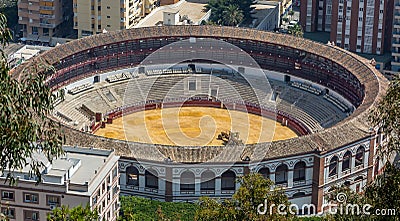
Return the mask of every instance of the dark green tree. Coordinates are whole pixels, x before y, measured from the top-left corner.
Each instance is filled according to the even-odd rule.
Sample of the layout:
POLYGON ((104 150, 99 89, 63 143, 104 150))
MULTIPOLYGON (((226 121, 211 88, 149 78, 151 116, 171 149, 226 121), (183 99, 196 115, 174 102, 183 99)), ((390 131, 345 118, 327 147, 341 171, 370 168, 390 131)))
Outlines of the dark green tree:
POLYGON ((251 6, 256 2, 253 0, 210 0, 205 7, 205 11, 211 10, 210 20, 214 23, 219 25, 223 25, 234 26, 247 19, 251 19, 252 10, 255 8, 251 6))
POLYGON ((192 203, 172 202, 162 202, 155 200, 151 200, 138 197, 130 196, 123 196, 120 198, 121 206, 121 215, 119 218, 120 221, 151 221, 155 220, 172 221, 189 221, 193 220, 194 215, 197 208, 198 208, 197 204, 192 203))
POLYGON ((93 212, 90 208, 89 205, 85 206, 86 207, 78 206, 73 208, 69 208, 65 206, 60 207, 55 209, 50 213, 49 213, 47 217, 47 221, 97 221, 99 216, 97 210, 93 210, 93 212))
POLYGON ((277 188, 273 189, 273 182, 268 179, 263 178, 259 173, 251 173, 237 179, 241 186, 233 196, 232 199, 226 200, 221 202, 213 199, 205 198, 200 198, 200 207, 196 213, 195 220, 201 221, 210 220, 256 220, 290 220, 295 217, 288 212, 289 201, 287 197, 281 189, 277 188), (286 208, 282 209, 288 213, 285 215, 278 214, 277 207, 272 207, 272 214, 269 213, 272 204, 278 205, 282 204, 286 206, 286 208), (259 205, 264 204, 260 210, 263 211, 265 202, 268 202, 265 206, 267 209, 267 213, 263 215, 258 213, 259 205))
POLYGON ((303 33, 304 35, 302 28, 299 24, 295 24, 297 25, 290 26, 288 29, 288 33, 294 36, 299 37, 303 37, 303 33))
POLYGON ((386 210, 388 215, 384 216, 377 216, 373 218, 376 220, 400 220, 400 215, 399 217, 400 209, 400 170, 398 166, 393 164, 387 163, 384 170, 382 174, 378 175, 374 182, 367 186, 365 192, 366 197, 372 205, 372 213, 377 215, 377 210, 381 211, 386 210), (391 214, 388 214, 394 212, 397 214, 395 215, 391 214))
MULTIPOLYGON (((0 89, 1 93, 0 100, 0 152, 2 153, 0 157, 0 173, 4 172, 4 170, 13 171, 20 169, 28 164, 31 168, 32 175, 38 178, 38 183, 41 179, 41 174, 39 169, 42 163, 33 160, 29 163, 25 160, 31 157, 33 152, 39 151, 45 154, 50 161, 55 157, 60 156, 62 152, 62 145, 64 141, 64 137, 61 133, 59 123, 50 120, 46 117, 53 111, 55 101, 63 95, 53 94, 51 89, 45 84, 46 76, 43 71, 50 69, 49 66, 39 63, 30 69, 25 70, 24 76, 11 76, 7 61, 3 53, 0 62, 0 89)), ((6 25, 6 19, 4 15, 0 14, 0 42, 4 47, 10 38, 10 33, 6 25)), ((13 184, 16 180, 12 173, 6 173, 8 179, 13 184)))
POLYGON ((223 20, 225 25, 232 26, 236 26, 243 21, 244 16, 242 11, 241 11, 237 5, 230 5, 224 8, 226 9, 223 12, 223 20))
POLYGON ((384 133, 386 138, 385 145, 379 147, 380 154, 388 158, 394 154, 398 154, 400 150, 400 78, 398 77, 390 81, 389 87, 385 95, 378 105, 372 112, 369 118, 374 128, 378 128, 379 131, 384 133))
POLYGON ((231 0, 232 4, 237 5, 238 5, 240 10, 242 11, 245 20, 246 19, 251 19, 252 17, 252 11, 256 8, 252 5, 254 5, 258 2, 255 0, 231 0))

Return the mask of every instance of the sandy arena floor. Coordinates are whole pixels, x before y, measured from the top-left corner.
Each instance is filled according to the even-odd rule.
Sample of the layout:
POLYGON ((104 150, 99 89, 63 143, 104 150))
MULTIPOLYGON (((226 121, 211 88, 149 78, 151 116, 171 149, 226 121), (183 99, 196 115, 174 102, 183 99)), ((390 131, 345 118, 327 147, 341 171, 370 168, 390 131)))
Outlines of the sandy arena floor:
POLYGON ((100 128, 95 134, 101 136, 112 138, 139 142, 170 145, 189 146, 222 145, 222 141, 216 139, 218 135, 223 131, 232 131, 240 133, 240 139, 247 144, 271 141, 271 137, 274 140, 279 140, 297 137, 296 133, 290 129, 270 119, 264 118, 259 116, 238 111, 231 111, 223 109, 202 107, 184 107, 180 108, 169 108, 144 111, 131 114, 114 120, 112 124, 107 124, 105 128, 100 128))

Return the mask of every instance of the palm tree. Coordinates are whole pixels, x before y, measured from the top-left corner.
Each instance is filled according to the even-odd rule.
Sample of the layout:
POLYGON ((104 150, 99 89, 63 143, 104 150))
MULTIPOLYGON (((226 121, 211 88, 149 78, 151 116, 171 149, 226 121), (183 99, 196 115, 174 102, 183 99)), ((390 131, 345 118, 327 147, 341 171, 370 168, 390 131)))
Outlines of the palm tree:
POLYGON ((244 17, 243 13, 239 8, 237 5, 228 5, 223 12, 223 24, 226 25, 231 26, 235 26, 242 22, 244 17))

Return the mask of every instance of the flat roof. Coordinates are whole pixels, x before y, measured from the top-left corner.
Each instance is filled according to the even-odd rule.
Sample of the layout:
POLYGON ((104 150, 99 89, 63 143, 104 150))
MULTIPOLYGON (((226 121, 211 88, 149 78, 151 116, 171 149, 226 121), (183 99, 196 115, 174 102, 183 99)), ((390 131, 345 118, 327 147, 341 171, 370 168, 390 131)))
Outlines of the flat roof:
POLYGON ((173 13, 179 12, 180 16, 186 15, 194 23, 196 23, 208 13, 204 11, 205 4, 203 3, 189 2, 185 0, 182 0, 174 4, 162 6, 153 10, 153 11, 139 22, 134 28, 146 27, 157 26, 163 23, 163 16, 164 12, 168 12, 173 13))
POLYGON ((52 183, 51 181, 45 179, 46 176, 53 177, 67 177, 69 171, 74 171, 74 169, 70 170, 72 168, 77 166, 76 171, 71 173, 69 179, 71 184, 83 185, 87 183, 91 183, 96 182, 97 179, 103 180, 106 174, 98 175, 103 168, 110 169, 118 159, 118 157, 114 156, 110 160, 109 157, 114 151, 89 148, 71 147, 65 146, 63 148, 65 154, 53 160, 51 164, 43 153, 33 152, 32 158, 28 158, 27 161, 28 165, 24 167, 19 172, 23 174, 28 174, 31 169, 29 165, 32 161, 32 159, 42 162, 46 166, 41 168, 45 182, 52 183), (45 171, 47 167, 48 171, 45 171))

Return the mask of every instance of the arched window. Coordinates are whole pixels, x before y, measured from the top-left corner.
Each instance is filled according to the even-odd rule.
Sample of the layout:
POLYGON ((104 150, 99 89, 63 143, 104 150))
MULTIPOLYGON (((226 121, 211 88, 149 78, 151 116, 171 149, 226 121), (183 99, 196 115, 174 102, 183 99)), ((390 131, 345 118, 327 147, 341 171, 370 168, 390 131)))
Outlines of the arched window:
POLYGON ((145 187, 147 188, 158 189, 158 173, 154 170, 150 169, 145 171, 145 187))
POLYGON ((337 172, 338 158, 339 157, 335 156, 331 158, 329 166, 329 177, 337 175, 337 172))
POLYGON ((269 179, 270 173, 270 172, 269 168, 265 167, 261 169, 257 172, 260 173, 265 179, 269 179))
POLYGON ((133 166, 130 166, 126 168, 126 184, 129 185, 138 186, 139 184, 139 172, 137 168, 133 166))
POLYGON ((193 172, 189 171, 186 171, 182 173, 180 179, 180 191, 184 193, 194 193, 195 191, 195 176, 193 172))
POLYGON ((355 165, 356 167, 364 164, 364 157, 365 151, 364 147, 360 146, 357 150, 356 152, 355 161, 355 165))
POLYGON ((203 172, 201 175, 201 192, 204 193, 214 193, 215 191, 215 174, 211 171, 210 170, 203 172))
POLYGON ((236 175, 233 171, 229 170, 225 172, 221 175, 221 190, 226 191, 230 191, 235 190, 235 185, 236 175))
POLYGON ((350 169, 351 165, 351 155, 352 155, 350 151, 347 151, 344 156, 343 158, 342 165, 342 172, 350 169))
POLYGON ((305 174, 306 166, 305 162, 301 161, 297 163, 296 163, 294 167, 293 176, 293 181, 296 182, 304 182, 305 180, 305 174))
POLYGON ((288 180, 288 168, 286 164, 282 164, 276 168, 275 175, 275 184, 287 184, 288 180))

